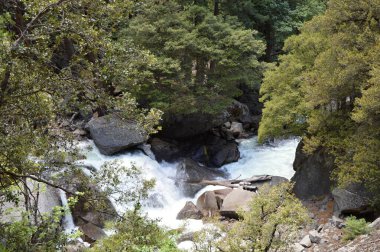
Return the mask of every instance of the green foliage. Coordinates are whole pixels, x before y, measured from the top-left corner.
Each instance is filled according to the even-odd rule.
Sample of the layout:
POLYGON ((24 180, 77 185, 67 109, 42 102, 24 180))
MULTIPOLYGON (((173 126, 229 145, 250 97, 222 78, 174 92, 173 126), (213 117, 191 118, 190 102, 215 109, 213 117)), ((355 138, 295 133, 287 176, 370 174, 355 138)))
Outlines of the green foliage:
POLYGON ((130 90, 144 106, 157 107, 165 111, 173 110, 177 112, 186 113, 197 111, 215 110, 219 104, 226 104, 234 97, 240 94, 240 90, 236 87, 242 82, 252 86, 259 84, 263 65, 257 60, 263 54, 265 46, 263 42, 256 38, 256 31, 244 28, 236 18, 231 17, 215 16, 207 7, 199 5, 182 5, 172 1, 166 1, 161 3, 147 2, 142 11, 130 21, 127 28, 118 31, 117 36, 120 50, 127 47, 129 52, 125 50, 118 62, 123 62, 116 71, 125 71, 124 60, 129 59, 128 80, 121 82, 120 87, 124 90, 130 90), (130 54, 137 54, 141 56, 132 58, 130 54))
MULTIPOLYGON (((55 207, 50 214, 42 216, 42 218, 38 224, 32 223, 28 217, 29 214, 25 213, 20 221, 16 221, 11 223, 1 224, 0 229, 1 237, 5 243, 3 250, 8 252, 29 251, 57 251, 57 249, 62 249, 67 242, 67 238, 74 239, 79 237, 80 233, 78 233, 67 235, 61 230, 60 222, 65 213, 70 210, 62 207, 55 207)), ((2 251, 2 247, 0 247, 0 251, 2 251)))
POLYGON ((267 45, 267 49, 266 56, 268 60, 272 60, 276 58, 276 54, 281 50, 285 39, 291 35, 298 33, 304 22, 309 20, 314 16, 323 12, 325 8, 325 1, 323 0, 268 0, 250 0, 236 1, 229 0, 225 1, 221 1, 221 11, 230 15, 237 16, 248 28, 252 28, 259 31, 266 41, 267 45))
POLYGON ((345 223, 346 225, 343 230, 344 236, 343 234, 343 239, 346 240, 352 240, 356 238, 357 236, 369 233, 370 229, 367 222, 366 223, 365 219, 358 219, 354 216, 351 216, 347 218, 345 223))
MULTIPOLYGON (((56 174, 64 170, 75 170, 74 161, 79 157, 72 134, 58 127, 58 120, 82 113, 92 113, 98 110, 107 112, 120 111, 123 117, 137 121, 150 133, 157 132, 155 127, 162 113, 156 109, 146 110, 139 109, 135 100, 126 92, 121 92, 116 96, 113 91, 120 76, 110 70, 115 57, 104 57, 114 51, 115 46, 112 42, 112 31, 122 24, 134 8, 134 1, 115 1, 110 2, 81 0, 77 1, 27 0, 29 1, 0 1, 0 8, 0 141, 0 201, 10 201, 14 203, 24 202, 27 216, 22 222, 7 224, 0 223, 6 235, 7 249, 18 251, 49 251, 59 249, 64 238, 60 229, 58 219, 48 221, 37 214, 37 201, 33 200, 33 196, 28 183, 33 180, 58 185, 56 174), (120 16, 125 18, 119 21, 120 16)), ((146 182, 144 189, 150 187, 152 182, 146 182)), ((63 188, 71 184, 66 183, 63 188)))
MULTIPOLYGON (((310 153, 320 146, 324 146, 335 156, 338 169, 333 172, 333 177, 337 179, 339 184, 344 186, 352 182, 364 181, 367 187, 375 195, 380 195, 380 158, 380 119, 379 115, 380 97, 379 79, 380 31, 379 25, 380 15, 378 0, 347 1, 337 0, 330 0, 326 14, 315 17, 302 28, 300 35, 290 37, 285 44, 285 49, 289 54, 280 57, 280 65, 266 72, 261 92, 265 107, 263 111, 263 118, 259 131, 259 138, 261 142, 272 137, 294 134, 304 136, 305 146, 304 150, 310 153)), ((374 202, 380 207, 378 196, 374 202)))
POLYGON ((174 237, 169 233, 158 226, 156 221, 150 220, 146 217, 142 215, 138 209, 135 210, 127 212, 120 221, 113 224, 110 228, 115 231, 115 234, 109 236, 95 243, 95 245, 88 251, 95 252, 111 252, 115 251, 130 252, 151 252, 155 251, 170 252, 180 251, 176 247, 174 237))
POLYGON ((213 228, 209 228, 197 236, 196 247, 199 251, 229 251, 234 252, 247 251, 264 251, 284 249, 290 249, 290 245, 297 239, 297 230, 302 226, 308 223, 309 219, 307 211, 302 204, 292 193, 292 184, 288 183, 284 183, 274 187, 265 186, 260 189, 260 194, 254 197, 249 205, 249 209, 239 212, 240 220, 230 225, 225 226, 220 225, 221 229, 213 228))

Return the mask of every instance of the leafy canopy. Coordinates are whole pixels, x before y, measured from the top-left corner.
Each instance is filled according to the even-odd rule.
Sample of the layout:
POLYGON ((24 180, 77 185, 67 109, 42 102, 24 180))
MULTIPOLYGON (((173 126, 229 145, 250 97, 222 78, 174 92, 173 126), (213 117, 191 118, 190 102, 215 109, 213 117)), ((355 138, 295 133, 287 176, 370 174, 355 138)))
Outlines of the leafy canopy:
POLYGON ((345 1, 341 0, 330 0, 325 14, 315 17, 302 28, 300 35, 290 37, 285 44, 286 55, 280 57, 280 64, 265 73, 264 82, 261 91, 265 105, 262 122, 259 131, 259 138, 262 142, 269 138, 294 134, 304 136, 305 144, 305 151, 311 152, 320 146, 327 148, 336 158, 337 169, 333 174, 341 186, 353 182, 364 182, 374 195, 380 195, 380 98, 379 66, 380 46, 380 0, 345 1))

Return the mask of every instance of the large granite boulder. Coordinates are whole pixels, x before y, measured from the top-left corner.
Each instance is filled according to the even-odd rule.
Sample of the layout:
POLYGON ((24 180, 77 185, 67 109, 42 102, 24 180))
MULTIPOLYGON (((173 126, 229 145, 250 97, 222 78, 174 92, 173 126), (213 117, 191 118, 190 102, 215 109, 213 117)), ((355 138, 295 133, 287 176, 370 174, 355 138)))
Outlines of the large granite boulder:
POLYGON ((137 145, 141 144, 146 141, 148 136, 144 130, 140 127, 138 123, 132 121, 128 121, 123 119, 116 114, 112 114, 101 117, 91 119, 86 126, 86 130, 88 130, 94 142, 99 149, 101 153, 107 155, 111 155, 137 145))
POLYGON ((256 194, 256 193, 239 188, 235 189, 234 189, 224 198, 223 203, 220 209, 220 214, 223 216, 231 218, 237 218, 238 216, 238 210, 249 210, 249 203, 256 194))
POLYGON ((185 196, 189 196, 189 197, 193 196, 200 190, 205 186, 197 183, 203 180, 213 180, 225 176, 224 172, 215 169, 211 169, 207 167, 200 165, 192 159, 186 158, 180 162, 177 168, 175 179, 177 186, 181 189, 185 196))
POLYGON ((151 139, 150 138, 151 149, 155 156, 157 161, 159 162, 163 161, 172 162, 176 160, 181 157, 182 153, 179 146, 176 144, 170 141, 166 141, 162 139, 155 137, 151 139))
POLYGON ((187 219, 202 219, 203 215, 202 213, 193 202, 189 201, 187 201, 185 205, 177 215, 176 219, 180 220, 187 219))
POLYGON ((197 208, 202 212, 203 216, 207 216, 210 217, 214 215, 219 212, 220 206, 219 204, 218 206, 218 201, 216 195, 214 191, 208 191, 199 196, 199 197, 196 204, 197 208))
POLYGON ((373 211, 370 207, 371 196, 362 184, 352 184, 344 188, 337 188, 332 191, 332 193, 334 200, 334 211, 336 215, 351 215, 362 216, 364 217, 369 214, 373 214, 373 211))
POLYGON ((302 140, 297 147, 295 160, 293 166, 295 174, 291 180, 295 183, 294 188, 294 192, 297 197, 301 199, 309 199, 313 197, 319 197, 331 193, 330 189, 332 185, 330 178, 331 171, 334 169, 334 157, 327 153, 327 152, 324 148, 320 148, 310 155, 305 154, 302 149, 304 145, 302 140))

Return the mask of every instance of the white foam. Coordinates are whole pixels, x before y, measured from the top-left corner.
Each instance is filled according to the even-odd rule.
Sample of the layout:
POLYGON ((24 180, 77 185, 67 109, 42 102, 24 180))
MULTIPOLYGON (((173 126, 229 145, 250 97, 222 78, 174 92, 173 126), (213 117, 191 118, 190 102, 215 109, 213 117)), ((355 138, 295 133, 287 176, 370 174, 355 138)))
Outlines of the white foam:
MULTIPOLYGON (((116 160, 127 166, 132 163, 141 168, 144 178, 148 179, 152 178, 156 178, 156 186, 153 193, 156 193, 160 195, 159 199, 164 206, 160 208, 148 207, 143 208, 150 218, 160 219, 163 226, 174 229, 182 227, 186 224, 186 229, 190 231, 196 231, 202 228, 202 221, 196 220, 181 221, 175 219, 178 213, 188 200, 195 203, 199 195, 208 190, 213 190, 223 188, 219 186, 208 186, 197 193, 194 198, 188 198, 183 196, 180 189, 176 187, 174 179, 177 164, 164 162, 160 163, 147 156, 140 151, 120 154, 113 156, 106 156, 101 154, 92 141, 88 141, 80 143, 80 148, 85 151, 86 158, 83 162, 96 168, 99 169, 104 162, 116 160), (92 150, 87 150, 89 146, 92 150)), ((265 174, 281 176, 290 179, 294 173, 292 166, 294 160, 296 147, 299 141, 298 139, 294 139, 279 141, 271 146, 260 146, 257 142, 257 137, 252 138, 240 141, 239 148, 241 154, 241 158, 238 162, 226 165, 223 168, 229 173, 231 178, 246 178, 255 175, 260 175, 265 174)), ((114 205, 119 212, 125 210, 126 206, 114 205)))

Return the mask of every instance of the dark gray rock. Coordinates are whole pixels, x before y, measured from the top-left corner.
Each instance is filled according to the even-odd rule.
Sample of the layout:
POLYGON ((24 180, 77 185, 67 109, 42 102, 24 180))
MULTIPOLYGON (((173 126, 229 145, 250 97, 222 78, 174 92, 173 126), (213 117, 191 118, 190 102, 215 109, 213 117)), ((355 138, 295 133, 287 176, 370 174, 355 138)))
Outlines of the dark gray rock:
POLYGON ((240 154, 237 143, 233 141, 228 141, 222 138, 210 135, 205 137, 200 141, 201 145, 198 145, 197 149, 193 152, 192 159, 196 161, 204 164, 210 167, 220 167, 226 164, 238 161, 240 154))
POLYGON ((77 203, 71 208, 71 212, 74 220, 74 222, 77 226, 81 226, 85 224, 90 223, 101 228, 103 228, 106 222, 114 220, 118 215, 111 201, 102 193, 100 188, 95 184, 91 183, 89 179, 85 173, 80 169, 76 169, 72 170, 69 170, 64 173, 59 184, 66 185, 68 190, 72 192, 84 192, 84 196, 79 197, 77 203))
POLYGON ((162 125, 162 129, 159 133, 159 136, 170 139, 187 139, 199 135, 203 134, 207 132, 213 128, 220 126, 227 121, 228 121, 229 115, 226 111, 222 111, 222 112, 215 115, 211 114, 203 113, 177 114, 165 114, 163 118, 162 125))
POLYGON ((238 100, 238 101, 246 105, 252 115, 261 115, 262 111, 263 105, 259 100, 260 99, 260 95, 258 89, 251 88, 244 84, 243 84, 239 87, 242 91, 242 95, 236 99, 238 100))
POLYGON ((227 109, 228 112, 230 116, 229 118, 232 120, 236 120, 242 123, 252 123, 253 120, 249 109, 247 105, 235 100, 227 109))
POLYGON ((310 199, 313 197, 317 197, 329 194, 332 183, 330 177, 331 172, 334 168, 334 157, 328 154, 326 150, 322 148, 320 148, 310 155, 305 154, 302 150, 303 146, 304 146, 302 140, 297 148, 295 160, 293 166, 296 172, 291 180, 295 183, 294 188, 294 192, 297 197, 301 199, 310 199))
POLYGON ((220 167, 225 164, 237 161, 240 157, 240 153, 238 149, 238 144, 234 141, 228 141, 219 136, 212 134, 210 131, 209 133, 197 136, 190 139, 181 141, 170 139, 163 139, 156 137, 152 138, 149 142, 151 145, 151 149, 158 161, 165 161, 170 162, 177 161, 182 158, 190 158, 209 167, 220 167))
POLYGON ((165 161, 170 162, 174 161, 181 157, 182 153, 179 147, 175 144, 171 142, 160 139, 160 138, 155 137, 150 140, 151 148, 151 149, 155 156, 157 161, 162 162, 160 161, 165 161))
POLYGON ((213 166, 220 167, 226 164, 238 161, 240 157, 240 153, 238 147, 238 146, 235 142, 231 142, 224 145, 218 150, 215 153, 211 153, 211 159, 209 164, 213 166))
POLYGON ((136 122, 123 120, 117 114, 113 114, 91 119, 86 126, 86 130, 89 131, 92 138, 102 154, 111 155, 137 145, 141 144, 147 140, 147 134, 136 122))
POLYGON ((334 210, 338 215, 342 214, 343 215, 359 215, 371 212, 370 205, 371 197, 367 190, 365 189, 363 185, 357 184, 352 184, 347 187, 343 189, 339 188, 334 189, 332 193, 334 200, 334 210))
POLYGON ((187 201, 185 205, 177 215, 176 219, 180 220, 189 219, 202 219, 203 215, 202 213, 193 202, 189 201, 187 201))
POLYGON ((225 123, 229 121, 236 120, 243 123, 252 123, 254 120, 247 105, 244 104, 237 101, 233 101, 230 105, 215 114, 198 112, 186 114, 172 114, 166 113, 163 118, 162 125, 162 131, 159 132, 159 136, 169 139, 188 139, 195 136, 201 135, 207 132, 216 127, 222 126, 225 123))
POLYGON ((312 243, 316 243, 319 244, 321 240, 322 239, 320 234, 319 234, 317 230, 312 230, 310 231, 309 232, 309 237, 312 243))
POLYGON ((189 196, 189 197, 193 196, 200 190, 206 186, 197 184, 197 182, 204 180, 212 180, 218 178, 224 177, 227 175, 222 171, 221 171, 203 166, 200 165, 192 159, 187 158, 182 160, 180 164, 178 165, 176 173, 175 181, 177 186, 181 189, 185 196, 189 196))
POLYGON ((82 239, 86 242, 92 243, 106 236, 106 234, 102 229, 91 223, 86 223, 88 224, 81 225, 79 228, 79 229, 82 233, 82 239))

